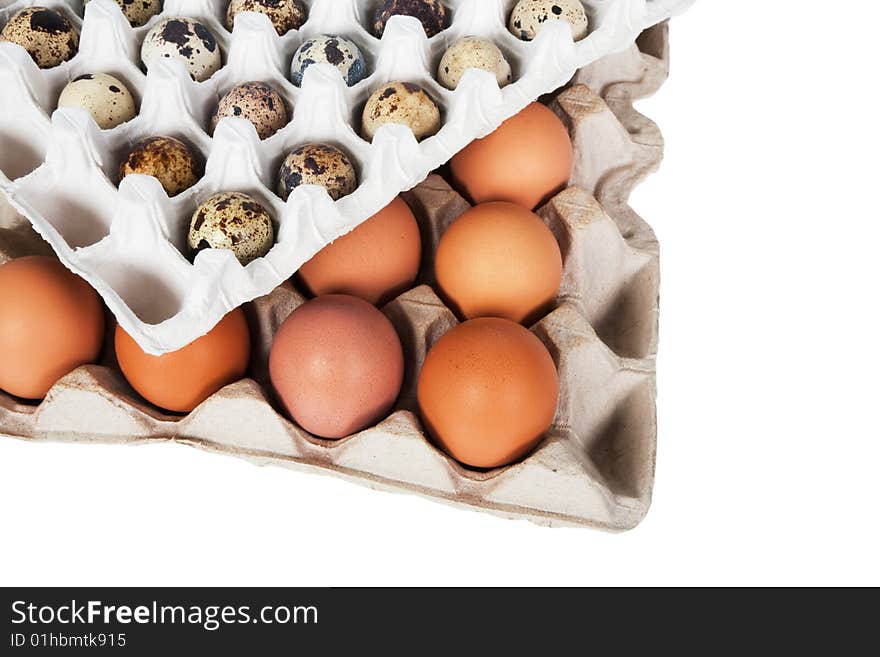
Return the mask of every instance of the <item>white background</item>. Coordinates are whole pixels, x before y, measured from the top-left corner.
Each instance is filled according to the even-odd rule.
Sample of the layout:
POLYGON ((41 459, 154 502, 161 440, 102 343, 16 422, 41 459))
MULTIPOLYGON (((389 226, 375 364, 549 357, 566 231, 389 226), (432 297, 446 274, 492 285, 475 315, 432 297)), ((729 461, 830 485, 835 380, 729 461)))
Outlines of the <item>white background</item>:
POLYGON ((880 466, 878 274, 878 63, 876 33, 880 9, 862 1, 703 0, 672 25, 673 67, 669 84, 639 108, 662 126, 669 146, 664 167, 637 192, 633 204, 656 229, 663 249, 662 332, 659 385, 660 439, 654 506, 641 527, 621 536, 579 529, 548 529, 440 506, 417 498, 376 492, 326 477, 259 468, 236 460, 171 445, 132 448, 27 444, 0 440, 0 583, 10 585, 321 585, 880 584, 878 511, 880 466))

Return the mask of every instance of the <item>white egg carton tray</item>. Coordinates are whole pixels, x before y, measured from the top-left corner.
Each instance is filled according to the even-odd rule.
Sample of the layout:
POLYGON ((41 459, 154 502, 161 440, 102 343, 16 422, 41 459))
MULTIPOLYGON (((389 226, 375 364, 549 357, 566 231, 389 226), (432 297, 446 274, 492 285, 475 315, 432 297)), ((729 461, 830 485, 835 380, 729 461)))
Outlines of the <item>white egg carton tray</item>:
MULTIPOLYGON (((575 85, 557 97, 551 105, 567 124, 575 144, 577 165, 569 187, 538 212, 558 237, 564 257, 564 278, 557 309, 531 329, 547 344, 560 373, 560 406, 547 440, 520 463, 486 472, 464 468, 435 447, 426 436, 416 413, 416 379, 427 351, 457 321, 432 290, 431 255, 445 227, 470 206, 436 174, 404 195, 418 217, 428 247, 418 286, 383 308, 402 338, 406 360, 405 385, 392 414, 377 426, 340 441, 320 440, 304 432, 278 412, 267 377, 268 352, 277 327, 305 298, 288 282, 246 306, 255 345, 249 377, 218 392, 185 417, 167 415, 142 401, 123 379, 113 358, 111 337, 101 364, 81 367, 57 383, 40 405, 26 404, 0 392, 0 434, 27 440, 137 444, 168 440, 246 459, 254 463, 331 474, 378 489, 407 492, 458 506, 553 526, 588 526, 620 531, 636 526, 650 506, 656 449, 655 358, 657 347, 659 269, 658 245, 651 229, 627 204, 631 190, 662 160, 663 140, 656 126, 633 109, 634 100, 653 94, 667 77, 667 28, 662 24, 640 36, 639 45, 580 70, 575 85)), ((52 251, 0 197, 0 260, 52 251)))
POLYGON ((52 69, 39 70, 23 48, 0 42, 0 188, 52 247, 66 266, 83 277, 97 290, 120 323, 147 352, 158 354, 178 349, 210 330, 231 309, 274 290, 320 249, 377 212, 402 191, 409 190, 475 138, 486 135, 528 103, 566 83, 581 68, 610 53, 627 48, 641 31, 689 5, 691 0, 584 0, 591 22, 590 35, 575 44, 566 23, 550 22, 533 42, 520 41, 505 28, 515 0, 444 0, 452 12, 452 27, 429 40, 416 18, 392 17, 380 41, 368 30, 376 0, 306 0, 310 16, 301 30, 279 37, 266 16, 248 13, 238 16, 231 34, 224 27, 226 0, 165 0, 163 12, 138 29, 130 26, 113 0, 93 0, 84 7, 77 0, 0 0, 0 28, 17 9, 37 3, 64 11, 81 32, 79 53, 70 61, 52 69), (209 250, 190 263, 185 245, 190 218, 198 204, 219 191, 242 191, 257 197, 276 219, 277 243, 268 256, 242 267, 230 251, 209 250), (216 34, 225 66, 204 83, 194 82, 179 62, 161 59, 145 74, 139 58, 140 45, 151 25, 172 15, 199 19, 216 34), (303 186, 285 204, 275 193, 277 169, 287 152, 308 142, 331 142, 347 150, 357 167, 361 184, 354 193, 334 203, 322 188, 303 186), (206 162, 205 175, 194 187, 170 200, 154 178, 130 175, 116 188, 119 161, 135 140, 156 135, 176 136, 191 144, 206 162), (383 126, 371 144, 360 137, 360 113, 370 93, 392 80, 419 83, 440 106, 445 122, 439 133, 419 143, 403 125, 383 126), (102 132, 83 109, 55 109, 61 88, 78 74, 108 71, 128 84, 140 105, 139 117, 114 129, 102 132), (237 83, 259 79, 275 86, 293 109, 292 123, 262 143, 250 123, 234 117, 222 120, 212 137, 205 130, 218 97, 237 83), (514 82, 502 90, 486 71, 468 71, 455 93, 444 89, 434 78, 438 63, 449 43, 468 35, 489 37, 502 48, 514 68, 514 82), (366 55, 369 77, 350 89, 331 65, 310 66, 300 89, 288 81, 290 60, 299 44, 315 34, 341 34, 352 38, 366 55))

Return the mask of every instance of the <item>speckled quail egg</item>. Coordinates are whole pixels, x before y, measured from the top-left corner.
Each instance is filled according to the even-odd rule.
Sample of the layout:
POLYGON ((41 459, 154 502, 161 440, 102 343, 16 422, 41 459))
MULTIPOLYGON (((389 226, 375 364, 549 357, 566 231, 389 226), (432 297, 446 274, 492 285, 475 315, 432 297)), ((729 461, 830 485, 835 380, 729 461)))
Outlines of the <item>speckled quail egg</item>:
POLYGON ((452 44, 446 51, 440 63, 438 74, 439 81, 446 87, 452 90, 456 89, 465 71, 471 68, 486 70, 494 75, 500 87, 504 87, 511 82, 512 78, 511 66, 500 49, 491 41, 476 37, 465 37, 452 44))
POLYGON ((371 141, 380 127, 390 123, 397 123, 409 126, 417 140, 436 134, 441 129, 441 116, 439 108, 427 93, 418 85, 401 82, 392 82, 376 90, 367 101, 363 114, 363 136, 371 141))
POLYGON ((125 84, 109 74, 98 73, 80 75, 65 86, 60 95, 58 102, 58 108, 82 108, 90 113, 100 128, 109 129, 134 118, 137 112, 134 99, 125 84))
MULTIPOLYGON (((152 17, 160 13, 163 7, 163 0, 114 0, 120 8, 124 16, 133 27, 138 27, 143 25, 152 17)), ((89 0, 85 0, 83 4, 88 4, 89 0)))
POLYGON ((305 70, 314 63, 327 63, 333 65, 340 71, 348 86, 353 86, 366 77, 366 64, 365 59, 359 47, 352 41, 344 37, 328 35, 319 35, 306 40, 295 53, 291 66, 291 80, 297 86, 301 86, 305 70))
POLYGON ((141 48, 141 59, 148 69, 152 62, 160 58, 171 58, 182 62, 195 81, 205 81, 222 66, 220 49, 213 33, 199 22, 186 18, 170 18, 156 24, 148 33, 141 48))
POLYGON ((250 121, 254 126, 260 139, 266 139, 288 124, 288 114, 284 101, 278 92, 271 86, 262 82, 245 82, 234 87, 222 97, 214 111, 211 121, 211 129, 215 130, 220 120, 226 117, 238 117, 250 121))
POLYGON ((226 28, 233 31, 235 16, 241 12, 255 12, 267 15, 280 36, 282 36, 291 30, 299 30, 307 19, 307 9, 301 0, 232 0, 228 7, 226 18, 226 28))
POLYGON ((584 38, 588 34, 589 21, 584 7, 580 0, 519 0, 511 13, 509 25, 510 32, 524 41, 530 41, 535 38, 545 23, 552 20, 561 20, 569 23, 574 41, 584 38))
POLYGON ((421 22, 428 37, 432 37, 446 29, 449 25, 446 7, 440 0, 385 0, 377 5, 374 18, 374 32, 377 37, 382 37, 388 20, 395 15, 402 15, 415 17, 421 22))
POLYGON ((224 192, 212 196, 198 207, 192 218, 188 239, 188 244, 194 255, 205 249, 230 249, 242 265, 246 265, 254 260, 267 255, 274 243, 274 226, 269 215, 259 202, 249 195, 233 192, 224 192))
POLYGON ((200 169, 196 158, 188 146, 174 138, 158 136, 144 139, 134 144, 120 165, 119 180, 130 174, 141 174, 155 177, 160 183, 169 197, 177 195, 196 183, 200 169))
POLYGON ((334 146, 325 144, 309 144, 296 149, 286 157, 280 170, 277 190, 280 197, 286 200, 294 189, 302 185, 318 185, 324 187, 332 199, 336 200, 353 192, 357 186, 357 176, 352 162, 344 152, 334 146))
POLYGON ((14 43, 24 48, 40 68, 51 68, 73 58, 78 53, 79 35, 75 28, 63 14, 54 10, 38 6, 21 9, 10 19, 0 34, 0 40, 14 43))

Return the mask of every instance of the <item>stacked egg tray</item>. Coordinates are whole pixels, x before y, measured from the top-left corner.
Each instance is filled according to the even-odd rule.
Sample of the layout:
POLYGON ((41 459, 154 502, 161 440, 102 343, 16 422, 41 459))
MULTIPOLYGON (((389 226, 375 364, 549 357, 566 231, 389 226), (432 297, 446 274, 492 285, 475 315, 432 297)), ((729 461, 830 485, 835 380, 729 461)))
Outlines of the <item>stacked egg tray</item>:
POLYGON ((400 192, 412 188, 475 138, 486 135, 533 100, 566 84, 581 67, 628 45, 645 28, 684 8, 692 0, 584 0, 590 23, 588 36, 575 42, 567 23, 550 20, 532 42, 519 40, 506 25, 515 0, 444 0, 451 13, 451 26, 430 39, 415 17, 392 16, 380 40, 371 29, 376 0, 306 0, 309 16, 303 27, 279 37, 266 15, 251 13, 237 15, 232 33, 225 28, 226 0, 165 0, 162 12, 137 29, 130 26, 114 0, 92 0, 84 6, 79 0, 0 0, 0 28, 20 8, 37 4, 62 11, 81 33, 78 55, 57 67, 40 70, 21 47, 0 42, 0 186, 18 211, 26 216, 67 266, 94 286, 123 327, 150 354, 176 350, 208 332, 229 310, 272 291, 329 242, 346 233, 384 207, 400 192), (190 262, 186 241, 190 219, 196 207, 214 193, 229 191, 246 192, 259 200, 275 219, 277 243, 267 256, 243 267, 229 250, 207 250, 190 262), (198 20, 215 33, 225 65, 205 82, 195 82, 179 61, 159 59, 146 70, 140 59, 140 46, 149 30, 158 22, 177 15, 198 20), (322 188, 302 186, 285 203, 275 193, 277 173, 285 154, 305 143, 334 143, 350 156, 360 177, 356 192, 335 202, 322 188), (170 199, 153 178, 134 175, 117 182, 118 165, 130 146, 142 138, 159 135, 177 137, 195 149, 204 164, 204 175, 194 187, 170 199), (393 80, 419 84, 439 106, 444 124, 437 134, 419 142, 405 125, 385 125, 370 143, 361 136, 361 113, 370 94, 393 80), (110 72, 130 88, 140 109, 136 119, 102 132, 83 109, 55 109, 62 87, 80 74, 110 72), (291 123, 263 142, 245 119, 225 118, 210 135, 210 115, 222 95, 238 83, 257 80, 269 83, 280 92, 292 111, 291 123), (491 73, 469 69, 455 91, 446 90, 434 77, 445 48, 463 36, 481 36, 496 42, 513 67, 513 82, 500 90, 491 73), (299 88, 289 81, 291 58, 302 41, 319 34, 342 34, 356 42, 365 55, 368 77, 350 88, 330 64, 311 65, 299 88))
MULTIPOLYGON (((668 74, 667 26, 663 23, 644 32, 631 48, 583 68, 563 91, 544 99, 565 122, 575 145, 576 163, 571 185, 538 211, 559 240, 564 259, 564 278, 556 309, 532 327, 555 359, 560 378, 560 403, 548 437, 522 462, 488 471, 465 468, 433 445, 424 432, 416 409, 416 379, 428 350, 458 320, 434 292, 432 255, 445 228, 470 206, 440 175, 432 175, 403 196, 418 217, 425 243, 425 259, 417 285, 382 309, 396 327, 404 347, 406 370, 402 393, 391 415, 376 426, 339 441, 320 440, 301 430, 281 413, 268 381, 268 355, 275 331, 289 314, 307 299, 288 281, 245 307, 255 344, 248 378, 222 389, 186 416, 168 415, 140 399, 119 373, 109 341, 100 364, 81 367, 59 381, 40 404, 32 405, 0 393, 0 434, 25 440, 131 444, 172 441, 243 458, 255 463, 332 474, 378 489, 408 492, 454 505, 553 526, 578 525, 620 531, 635 527, 648 511, 653 483, 656 441, 655 360, 657 345, 659 268, 658 247, 653 231, 627 204, 632 189, 661 163, 664 142, 656 126, 633 109, 633 101, 654 94, 668 74)), ((53 252, 25 220, 0 200, 0 260, 53 252)))

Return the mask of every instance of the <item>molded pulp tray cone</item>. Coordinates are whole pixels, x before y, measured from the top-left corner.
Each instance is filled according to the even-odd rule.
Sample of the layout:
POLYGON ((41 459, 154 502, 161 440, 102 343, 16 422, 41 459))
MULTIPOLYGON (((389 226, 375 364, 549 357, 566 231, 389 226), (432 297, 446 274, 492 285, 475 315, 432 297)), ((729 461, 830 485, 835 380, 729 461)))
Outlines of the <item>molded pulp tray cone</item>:
MULTIPOLYGON (((325 441, 310 436, 277 412, 267 381, 268 352, 275 329, 305 299, 288 281, 246 307, 256 343, 249 378, 222 389, 185 417, 167 415, 141 400, 121 377, 108 347, 101 365, 80 367, 57 383, 42 403, 30 406, 0 392, 0 434, 25 440, 116 443, 174 441, 244 458, 253 462, 334 474, 376 488, 414 493, 443 502, 550 525, 588 525, 617 531, 635 527, 648 510, 653 482, 656 439, 655 360, 657 345, 659 268, 657 243, 651 228, 628 207, 629 192, 662 160, 663 142, 657 127, 633 109, 633 101, 654 94, 668 73, 667 26, 662 23, 644 32, 633 47, 582 68, 570 84, 548 102, 568 125, 576 148, 576 166, 570 186, 539 211, 560 242, 565 262, 564 280, 556 310, 532 327, 554 356, 561 379, 560 407, 547 439, 520 463, 486 472, 466 469, 439 450, 426 438, 415 410, 416 377, 427 351, 457 320, 431 288, 431 255, 444 228, 469 206, 440 176, 432 175, 404 195, 419 219, 425 237, 426 259, 418 285, 383 308, 403 340, 407 366, 403 391, 393 414, 377 426, 340 441, 325 441)), ((53 251, 0 195, 0 260, 53 251)))

